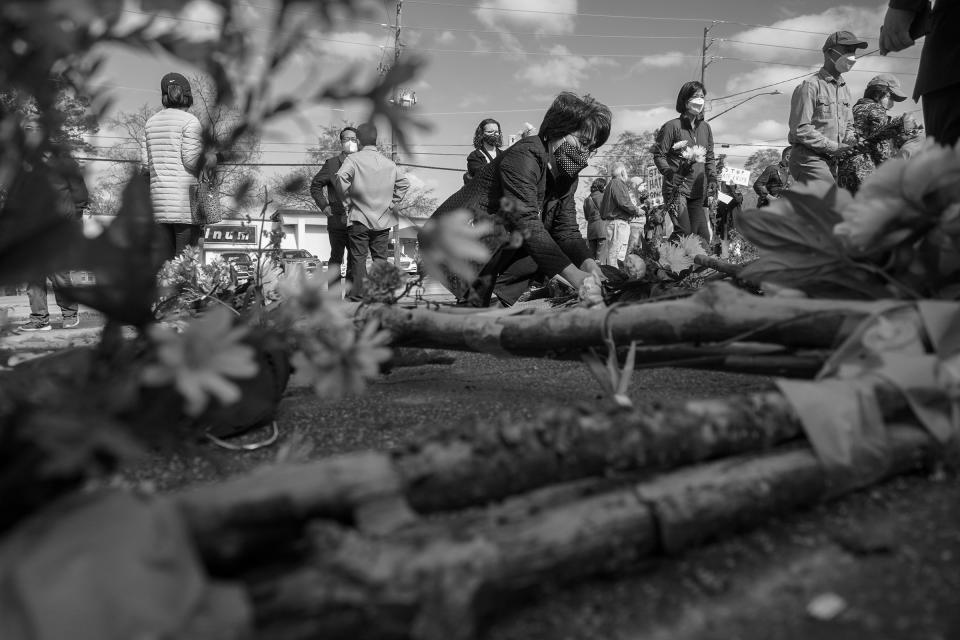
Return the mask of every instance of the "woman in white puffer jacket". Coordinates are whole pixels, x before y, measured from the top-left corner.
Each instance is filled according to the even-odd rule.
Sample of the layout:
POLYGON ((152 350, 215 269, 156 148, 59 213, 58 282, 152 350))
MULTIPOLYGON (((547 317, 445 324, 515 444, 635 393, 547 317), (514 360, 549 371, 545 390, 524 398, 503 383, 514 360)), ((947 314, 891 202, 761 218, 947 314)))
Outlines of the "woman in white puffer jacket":
POLYGON ((146 163, 150 177, 150 190, 155 219, 159 227, 159 249, 165 261, 179 254, 185 247, 198 245, 202 226, 193 222, 190 203, 190 187, 196 184, 202 150, 202 128, 198 119, 186 111, 193 103, 191 88, 186 78, 178 73, 167 73, 161 81, 162 103, 165 108, 149 118, 145 125, 146 143, 146 163))

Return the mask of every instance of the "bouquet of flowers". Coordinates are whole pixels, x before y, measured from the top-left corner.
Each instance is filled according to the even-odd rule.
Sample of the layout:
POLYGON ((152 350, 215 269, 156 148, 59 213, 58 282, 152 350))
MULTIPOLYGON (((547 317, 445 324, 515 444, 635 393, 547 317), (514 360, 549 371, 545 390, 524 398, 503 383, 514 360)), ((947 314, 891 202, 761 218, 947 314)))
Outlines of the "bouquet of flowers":
POLYGON ((921 299, 929 297, 945 299, 960 299, 960 144, 950 147, 927 142, 914 156, 887 161, 866 179, 855 197, 833 185, 802 185, 784 193, 784 197, 766 209, 747 212, 736 221, 739 231, 760 250, 760 257, 741 272, 741 279, 797 289, 811 296, 830 297, 921 299))
POLYGON ((700 145, 691 145, 686 141, 679 141, 673 145, 672 152, 680 155, 681 160, 677 169, 670 192, 666 200, 669 212, 675 221, 681 206, 681 188, 686 179, 692 172, 695 164, 705 162, 707 153, 706 148, 700 145))

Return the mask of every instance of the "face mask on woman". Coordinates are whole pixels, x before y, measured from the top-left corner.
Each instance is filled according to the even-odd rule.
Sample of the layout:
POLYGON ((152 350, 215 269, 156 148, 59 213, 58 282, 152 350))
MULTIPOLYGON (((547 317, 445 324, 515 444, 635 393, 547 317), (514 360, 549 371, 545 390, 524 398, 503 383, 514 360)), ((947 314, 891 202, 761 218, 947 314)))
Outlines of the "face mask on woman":
POLYGON ((834 51, 839 54, 835 61, 836 70, 841 74, 849 72, 854 66, 857 60, 855 55, 851 54, 847 55, 843 54, 838 51, 834 51))
POLYGON ((346 140, 341 143, 342 150, 346 154, 350 154, 356 152, 358 149, 358 144, 356 140, 346 140))
POLYGON ((886 110, 890 110, 895 104, 895 102, 891 95, 886 95, 879 100, 879 104, 886 110))
POLYGON ((589 158, 589 152, 570 142, 565 140, 554 150, 554 154, 561 172, 570 177, 575 177, 587 166, 589 158))
POLYGON ((687 107, 688 111, 695 114, 699 114, 703 111, 705 103, 705 99, 701 97, 696 97, 690 99, 687 103, 687 107))
POLYGON ((485 133, 483 136, 483 142, 491 146, 498 147, 502 146, 502 137, 500 133, 485 133))

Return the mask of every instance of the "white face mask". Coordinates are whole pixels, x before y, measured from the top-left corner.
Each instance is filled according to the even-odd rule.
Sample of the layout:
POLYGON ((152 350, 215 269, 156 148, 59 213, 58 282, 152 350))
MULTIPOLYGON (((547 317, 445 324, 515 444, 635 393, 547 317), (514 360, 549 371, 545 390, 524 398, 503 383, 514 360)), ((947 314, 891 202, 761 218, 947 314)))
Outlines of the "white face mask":
POLYGON ((890 96, 886 96, 879 101, 879 104, 886 110, 892 109, 895 104, 895 100, 890 96))
POLYGON ((357 141, 353 140, 346 140, 341 143, 342 149, 344 153, 349 154, 356 152, 358 149, 358 145, 357 141))
MULTIPOLYGON (((837 71, 841 74, 849 72, 854 66, 857 60, 856 56, 852 54, 846 55, 840 54, 835 60, 835 64, 837 71)), ((837 54, 841 53, 834 50, 837 54)))
POLYGON ((693 98, 688 101, 687 106, 688 110, 694 113, 698 114, 702 112, 704 108, 705 102, 705 98, 693 98))

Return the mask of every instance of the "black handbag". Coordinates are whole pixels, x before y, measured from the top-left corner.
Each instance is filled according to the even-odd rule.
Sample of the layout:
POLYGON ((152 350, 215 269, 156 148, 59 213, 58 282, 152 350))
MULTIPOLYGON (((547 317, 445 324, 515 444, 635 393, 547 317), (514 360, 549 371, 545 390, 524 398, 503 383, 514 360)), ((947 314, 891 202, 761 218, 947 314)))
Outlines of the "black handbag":
POLYGON ((220 202, 219 193, 215 187, 208 172, 201 172, 195 184, 190 186, 190 202, 192 223, 200 225, 216 224, 222 220, 222 206, 220 202))

